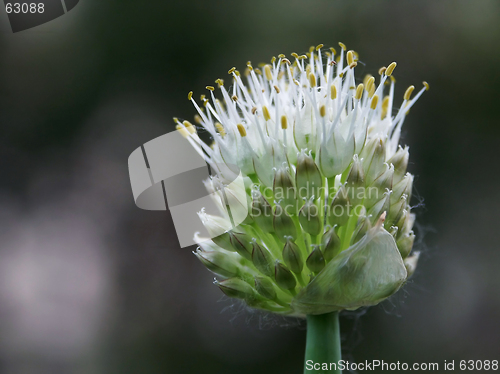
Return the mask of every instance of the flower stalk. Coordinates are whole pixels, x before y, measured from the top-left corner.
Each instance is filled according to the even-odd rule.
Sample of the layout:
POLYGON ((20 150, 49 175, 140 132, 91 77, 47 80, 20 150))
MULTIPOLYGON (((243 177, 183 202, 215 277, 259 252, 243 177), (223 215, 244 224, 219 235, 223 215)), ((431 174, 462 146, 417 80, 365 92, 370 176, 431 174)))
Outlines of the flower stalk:
POLYGON ((339 319, 339 312, 332 312, 324 314, 307 316, 307 331, 305 355, 304 368, 304 374, 328 373, 339 374, 343 372, 338 368, 338 364, 341 359, 341 345, 339 319), (322 370, 323 364, 328 365, 328 370, 322 370))

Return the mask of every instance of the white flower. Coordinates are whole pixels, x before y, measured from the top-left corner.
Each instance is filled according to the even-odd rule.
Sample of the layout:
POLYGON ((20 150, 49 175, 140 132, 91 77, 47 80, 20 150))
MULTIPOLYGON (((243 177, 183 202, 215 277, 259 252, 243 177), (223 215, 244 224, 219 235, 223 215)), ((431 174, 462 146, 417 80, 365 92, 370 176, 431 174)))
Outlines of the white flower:
MULTIPOLYGON (((238 278, 248 283, 252 288, 238 286, 238 292, 226 292, 231 282, 226 283, 224 291, 232 296, 244 298, 249 305, 287 314, 316 313, 376 304, 400 288, 408 275, 403 261, 410 253, 414 238, 411 230, 414 219, 409 206, 413 177, 406 172, 408 149, 399 147, 401 128, 409 110, 427 88, 427 83, 412 99, 413 85, 408 88, 398 110, 394 110, 394 62, 379 70, 379 78, 367 75, 362 83, 356 85, 355 72, 358 55, 341 44, 340 55, 332 48, 323 55, 320 45, 301 56, 293 53, 293 62, 281 54, 259 69, 248 63, 244 78, 234 67, 228 71, 233 80, 228 91, 221 79, 216 80, 222 95, 222 101, 215 98, 214 87, 208 87, 210 98, 202 97, 199 106, 191 91, 188 96, 198 112, 194 122, 209 133, 214 142, 210 146, 200 139, 194 126, 188 121, 181 122, 176 119, 177 127, 210 166, 213 173, 209 188, 219 183, 227 184, 226 166, 236 165, 244 175, 247 197, 235 192, 233 199, 248 207, 251 216, 233 232, 227 232, 213 240, 227 250, 244 251, 240 257, 241 272, 238 278), (293 274, 286 266, 294 257, 292 267, 301 271, 293 274), (353 285, 342 284, 342 279, 359 282, 353 285), (338 248, 332 248, 332 233, 338 248), (329 278, 338 280, 329 288, 329 278), (261 217, 264 211, 273 217, 261 217), (326 247, 329 254, 322 258, 326 247), (305 186, 310 191, 299 192, 305 186), (307 216, 303 207, 307 201, 307 216), (286 246, 287 254, 284 259, 283 250, 286 246), (275 269, 274 276, 267 269, 275 269)), ((225 227, 219 220, 202 213, 202 218, 207 227, 225 227)), ((406 260, 408 269, 415 270, 416 256, 406 260)), ((224 256, 211 256, 217 261, 224 256)))

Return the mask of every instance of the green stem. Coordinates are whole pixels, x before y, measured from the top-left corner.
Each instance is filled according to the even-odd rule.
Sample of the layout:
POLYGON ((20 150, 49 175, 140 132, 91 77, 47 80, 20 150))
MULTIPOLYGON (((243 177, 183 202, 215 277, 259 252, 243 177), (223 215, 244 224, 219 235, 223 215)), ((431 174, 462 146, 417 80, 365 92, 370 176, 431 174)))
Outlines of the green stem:
POLYGON ((316 315, 307 315, 307 331, 305 357, 304 374, 313 373, 320 373, 341 374, 342 372, 338 368, 338 364, 341 359, 341 348, 338 312, 316 315), (328 370, 322 370, 323 364, 326 364, 328 370), (316 366, 320 370, 315 370, 314 364, 321 364, 316 366))

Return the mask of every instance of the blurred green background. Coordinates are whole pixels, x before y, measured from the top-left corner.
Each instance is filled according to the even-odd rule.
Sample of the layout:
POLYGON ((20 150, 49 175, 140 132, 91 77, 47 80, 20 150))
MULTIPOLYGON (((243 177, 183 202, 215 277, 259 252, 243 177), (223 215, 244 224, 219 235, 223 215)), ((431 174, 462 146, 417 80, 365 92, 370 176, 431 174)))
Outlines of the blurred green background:
POLYGON ((440 362, 455 360, 500 359, 500 250, 498 242, 499 174, 500 1, 303 1, 171 1, 83 0, 67 15, 39 27, 12 35, 5 12, 0 13, 0 374, 73 373, 176 374, 201 373, 302 373, 305 323, 250 311, 221 296, 210 275, 191 253, 192 248, 179 249, 169 213, 142 211, 135 207, 128 178, 127 157, 138 146, 173 129, 172 116, 191 119, 194 111, 186 96, 191 89, 198 95, 233 66, 243 69, 247 60, 261 63, 280 53, 302 53, 318 43, 336 47, 339 40, 358 52, 364 65, 356 69, 360 78, 396 60, 397 95, 401 99, 406 86, 426 80, 431 85, 405 122, 403 141, 411 147, 410 171, 416 175, 414 205, 418 205, 418 245, 423 254, 415 277, 396 296, 376 307, 341 317, 345 357, 359 362, 376 359, 392 362, 440 362))

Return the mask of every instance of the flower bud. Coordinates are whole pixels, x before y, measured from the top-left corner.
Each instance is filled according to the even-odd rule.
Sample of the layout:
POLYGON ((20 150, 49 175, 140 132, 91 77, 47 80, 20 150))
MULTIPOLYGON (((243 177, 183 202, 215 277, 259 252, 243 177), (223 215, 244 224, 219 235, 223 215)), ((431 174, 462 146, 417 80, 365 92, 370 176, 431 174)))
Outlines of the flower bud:
POLYGON ((301 226, 303 230, 311 235, 318 235, 321 230, 321 225, 320 212, 318 206, 314 203, 312 198, 307 201, 301 209, 299 213, 299 221, 301 226))
POLYGON ((255 298, 256 294, 255 290, 249 284, 242 280, 238 278, 230 278, 219 282, 215 281, 218 286, 227 296, 232 297, 243 299, 251 299, 255 298))
POLYGON ((253 244, 252 261, 255 266, 261 273, 270 277, 274 277, 274 267, 273 263, 274 261, 273 257, 267 248, 261 246, 255 242, 253 244))
POLYGON ((299 198, 305 199, 309 199, 314 196, 315 199, 320 197, 321 190, 323 182, 323 179, 319 170, 310 154, 308 155, 303 148, 298 155, 296 173, 296 186, 299 198))
POLYGON ((364 187, 365 183, 363 167, 357 155, 354 155, 352 164, 349 172, 347 178, 346 188, 348 193, 349 199, 353 206, 357 206, 364 198, 365 191, 364 187))
POLYGON ((255 282, 255 288, 260 295, 267 299, 271 300, 275 300, 277 297, 276 291, 272 282, 268 277, 259 277, 257 276, 254 278, 255 282))
POLYGON ((410 200, 412 189, 413 179, 413 175, 409 174, 411 173, 406 173, 406 175, 401 179, 402 180, 395 185, 394 185, 392 194, 391 199, 391 203, 393 204, 397 202, 402 196, 403 194, 407 195, 407 199, 408 203, 410 200))
POLYGON ((402 236, 396 243, 399 250, 403 259, 407 258, 411 251, 414 243, 415 236, 412 230, 410 232, 402 236))
POLYGON ((274 232, 273 222, 273 218, 272 209, 269 203, 264 197, 259 190, 253 190, 252 193, 252 202, 251 213, 250 213, 256 224, 266 232, 274 232))
POLYGON ((341 250, 341 242, 335 230, 336 226, 334 226, 323 235, 322 242, 323 247, 324 245, 323 251, 323 255, 326 262, 328 262, 334 258, 341 250))
POLYGON ((315 246, 313 250, 306 260, 306 264, 309 269, 310 270, 314 273, 319 273, 325 266, 325 260, 323 255, 319 247, 320 246, 315 246))
POLYGON ((285 209, 288 207, 296 207, 296 193, 294 184, 292 179, 286 167, 281 167, 276 170, 274 179, 273 188, 274 195, 275 199, 280 200, 282 205, 285 209))
POLYGON ((330 213, 328 219, 331 226, 335 225, 342 226, 346 224, 349 218, 351 206, 347 192, 344 186, 341 186, 332 200, 330 207, 330 213))
POLYGON ((372 226, 370 220, 365 216, 360 216, 355 230, 351 238, 351 245, 355 244, 356 243, 364 237, 366 233, 370 230, 372 226))
POLYGON ((391 193, 388 189, 384 194, 381 199, 370 208, 368 212, 368 216, 370 216, 371 223, 375 223, 383 212, 389 212, 390 209, 390 205, 391 193))
POLYGON ((387 189, 391 190, 392 186, 394 170, 394 165, 383 164, 385 169, 383 173, 373 181, 367 189, 367 193, 365 197, 364 204, 368 209, 372 207, 376 202, 380 200, 381 196, 385 193, 387 189))
POLYGON ((291 271, 297 274, 301 274, 303 267, 303 263, 302 254, 300 249, 297 244, 288 238, 283 249, 283 260, 288 267, 289 267, 291 271))
POLYGON ((287 213, 285 209, 284 210, 278 202, 274 208, 273 221, 274 229, 278 237, 283 241, 285 241, 285 236, 290 236, 295 239, 297 238, 297 233, 296 228, 292 219, 287 213))
POLYGON ((414 273, 415 272, 420 255, 419 251, 411 256, 407 257, 404 261, 404 264, 406 268, 407 272, 407 278, 410 278, 414 273))
POLYGON ((224 251, 220 250, 216 251, 203 251, 199 249, 197 251, 193 252, 202 263, 210 270, 216 274, 226 278, 233 277, 239 275, 238 264, 237 260, 232 256, 234 254, 224 251))
POLYGON ((234 252, 235 250, 230 241, 230 234, 227 232, 224 233, 216 237, 212 238, 212 241, 220 247, 224 249, 229 251, 234 252))
POLYGON ((252 252, 252 237, 246 233, 230 232, 230 241, 232 245, 236 252, 246 259, 251 260, 252 258, 251 254, 252 252))
POLYGON ((403 211, 408 207, 407 204, 407 197, 406 195, 402 195, 400 199, 392 205, 390 210, 388 213, 386 225, 391 225, 398 222, 401 218, 403 215, 403 211))
POLYGON ((278 261, 276 261, 275 266, 275 280, 279 287, 285 290, 293 290, 296 286, 296 281, 295 277, 289 269, 278 261))
POLYGON ((403 149, 400 145, 399 148, 395 154, 386 162, 394 165, 394 178, 393 183, 396 184, 402 179, 406 172, 407 167, 409 158, 409 149, 407 146, 403 149))
POLYGON ((383 140, 379 138, 375 138, 368 141, 368 142, 363 149, 360 156, 363 160, 362 164, 365 174, 366 184, 369 185, 379 176, 383 173, 384 169, 384 164, 386 149, 383 140))

